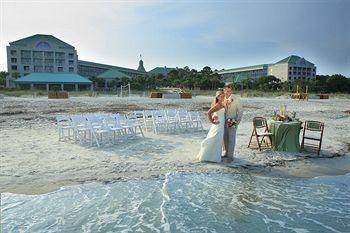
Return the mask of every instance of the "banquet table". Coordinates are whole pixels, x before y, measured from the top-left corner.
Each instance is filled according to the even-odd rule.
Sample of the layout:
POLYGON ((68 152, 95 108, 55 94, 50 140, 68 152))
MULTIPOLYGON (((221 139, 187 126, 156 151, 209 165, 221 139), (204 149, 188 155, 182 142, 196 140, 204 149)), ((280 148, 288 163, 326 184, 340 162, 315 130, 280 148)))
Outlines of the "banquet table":
POLYGON ((296 152, 300 152, 300 147, 299 138, 301 127, 302 122, 296 121, 286 122, 270 120, 268 123, 269 131, 273 134, 271 138, 272 138, 272 143, 273 149, 279 151, 296 152))

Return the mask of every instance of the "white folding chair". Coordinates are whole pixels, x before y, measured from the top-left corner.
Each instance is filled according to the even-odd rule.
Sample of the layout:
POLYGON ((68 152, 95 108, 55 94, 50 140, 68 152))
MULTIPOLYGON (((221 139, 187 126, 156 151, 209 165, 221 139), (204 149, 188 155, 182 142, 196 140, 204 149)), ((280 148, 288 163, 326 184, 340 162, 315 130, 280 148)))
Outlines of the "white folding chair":
POLYGON ((134 136, 141 135, 143 137, 144 137, 143 130, 142 131, 142 126, 143 124, 139 122, 139 118, 138 120, 137 115, 133 114, 128 114, 130 115, 126 115, 126 117, 128 125, 134 126, 133 127, 134 136))
POLYGON ((153 111, 149 110, 145 110, 144 113, 144 119, 143 117, 144 122, 144 126, 146 131, 153 130, 153 111))
POLYGON ((179 121, 178 112, 174 109, 170 109, 172 110, 166 110, 166 124, 167 131, 170 131, 175 132, 179 127, 179 121))
POLYGON ((154 132, 157 134, 162 131, 166 131, 167 129, 167 121, 165 112, 162 110, 152 111, 153 128, 154 132))
POLYGON ((105 115, 104 118, 105 123, 108 128, 112 133, 113 131, 113 142, 116 142, 117 138, 122 139, 126 139, 126 134, 123 132, 125 131, 121 125, 120 124, 119 119, 119 115, 105 115), (117 117, 118 119, 115 118, 117 117))
MULTIPOLYGON (((72 122, 74 133, 74 138, 75 140, 79 140, 80 144, 87 141, 87 135, 91 136, 90 130, 91 130, 86 119, 86 118, 81 115, 71 115, 70 118, 72 122)), ((91 141, 91 138, 90 139, 91 141)))
POLYGON ((106 135, 108 140, 111 142, 110 138, 109 137, 109 133, 111 132, 108 127, 101 118, 97 115, 90 115, 90 114, 86 116, 88 123, 90 127, 91 139, 91 145, 93 145, 92 137, 94 139, 98 147, 100 147, 100 143, 104 142, 103 141, 103 135, 106 135), (101 141, 98 140, 98 136, 100 137, 101 141))
POLYGON ((117 114, 112 115, 114 116, 116 120, 118 125, 123 129, 123 131, 125 138, 132 137, 136 135, 133 125, 129 124, 128 120, 125 115, 117 114))
POLYGON ((63 139, 66 143, 67 139, 71 139, 71 137, 74 137, 74 127, 71 120, 69 116, 65 115, 57 115, 56 117, 58 132, 59 130, 59 141, 63 139), (67 134, 66 136, 65 132, 66 130, 67 134), (71 136, 71 132, 72 130, 72 134, 71 136))
POLYGON ((191 122, 190 115, 188 111, 180 111, 178 112, 179 120, 179 125, 182 130, 186 130, 191 129, 192 124, 191 122))
POLYGON ((203 126, 201 118, 199 112, 190 112, 190 117, 192 128, 196 130, 203 130, 203 126))
POLYGON ((142 111, 140 110, 136 110, 138 111, 134 111, 133 114, 134 115, 137 117, 138 122, 142 125, 144 125, 144 113, 143 109, 142 111))

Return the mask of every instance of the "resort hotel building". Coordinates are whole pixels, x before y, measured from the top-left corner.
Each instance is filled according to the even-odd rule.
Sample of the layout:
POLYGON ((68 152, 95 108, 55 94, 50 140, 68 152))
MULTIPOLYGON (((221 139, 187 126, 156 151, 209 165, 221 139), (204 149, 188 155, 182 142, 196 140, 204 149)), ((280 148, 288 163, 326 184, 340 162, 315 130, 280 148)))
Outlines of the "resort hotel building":
MULTIPOLYGON (((161 67, 157 67, 147 72, 144 67, 142 59, 140 59, 138 68, 135 69, 98 63, 89 61, 79 60, 77 51, 75 47, 51 35, 36 34, 16 41, 10 42, 7 48, 7 63, 9 76, 6 79, 6 87, 16 87, 27 89, 31 89, 50 90, 50 87, 59 85, 62 90, 79 90, 94 89, 93 82, 89 78, 98 78, 104 80, 104 86, 107 87, 109 82, 114 80, 119 81, 123 78, 129 79, 147 74, 160 74, 167 78, 169 72, 178 68, 161 67)), ((228 69, 224 69, 216 72, 224 78, 225 82, 239 82, 244 79, 255 78, 272 75, 278 78, 282 81, 288 81, 290 84, 297 80, 308 80, 315 79, 316 75, 316 68, 314 64, 298 56, 292 55, 275 63, 228 69)))
POLYGON ((9 76, 7 82, 7 86, 16 85, 22 88, 39 89, 44 89, 49 90, 51 85, 58 85, 63 89, 93 89, 92 82, 87 78, 95 77, 105 79, 105 87, 109 81, 121 78, 130 78, 146 74, 142 60, 140 60, 138 69, 134 69, 97 63, 95 62, 78 60, 78 54, 75 47, 51 35, 37 34, 26 38, 11 42, 7 49, 7 60, 9 76))
POLYGON ((297 80, 308 81, 316 78, 316 66, 312 63, 301 57, 294 55, 292 55, 275 63, 269 64, 264 64, 244 67, 228 69, 224 69, 216 72, 223 77, 226 82, 239 82, 245 79, 253 78, 258 78, 271 75, 279 79, 283 82, 287 80, 290 84, 297 80))

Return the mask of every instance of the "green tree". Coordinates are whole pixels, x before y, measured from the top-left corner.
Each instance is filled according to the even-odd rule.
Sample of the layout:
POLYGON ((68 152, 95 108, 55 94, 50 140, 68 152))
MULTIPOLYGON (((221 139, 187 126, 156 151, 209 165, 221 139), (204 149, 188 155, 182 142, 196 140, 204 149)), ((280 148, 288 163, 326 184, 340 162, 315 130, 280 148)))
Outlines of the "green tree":
POLYGON ((104 87, 105 82, 104 79, 96 77, 97 76, 92 76, 94 77, 90 77, 89 80, 92 81, 95 87, 104 87))
POLYGON ((350 84, 349 79, 344 76, 339 74, 335 74, 328 78, 326 82, 327 90, 331 92, 350 92, 350 88, 349 86, 350 84))
POLYGON ((288 81, 285 81, 281 83, 281 89, 284 91, 290 91, 290 85, 288 81))
POLYGON ((9 74, 9 73, 5 71, 1 71, 0 74, 0 85, 5 85, 6 78, 9 74))
POLYGON ((20 75, 18 72, 14 72, 11 74, 11 78, 12 77, 16 79, 21 76, 20 75))
POLYGON ((256 89, 264 91, 279 90, 281 87, 281 80, 275 77, 276 76, 269 76, 261 77, 257 79, 254 79, 254 84, 253 82, 254 89, 256 89))

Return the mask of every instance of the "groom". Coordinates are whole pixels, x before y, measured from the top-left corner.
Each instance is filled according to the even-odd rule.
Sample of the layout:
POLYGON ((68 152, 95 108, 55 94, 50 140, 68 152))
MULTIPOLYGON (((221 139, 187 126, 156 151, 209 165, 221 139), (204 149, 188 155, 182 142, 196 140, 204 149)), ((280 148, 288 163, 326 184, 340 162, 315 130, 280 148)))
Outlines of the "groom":
POLYGON ((225 111, 225 117, 224 140, 224 149, 225 153, 223 157, 227 157, 230 161, 232 161, 234 156, 234 152, 236 141, 236 135, 237 127, 239 124, 241 120, 243 114, 243 110, 241 106, 240 100, 232 95, 232 90, 231 86, 226 85, 224 88, 225 99, 223 105, 224 103, 225 111))

